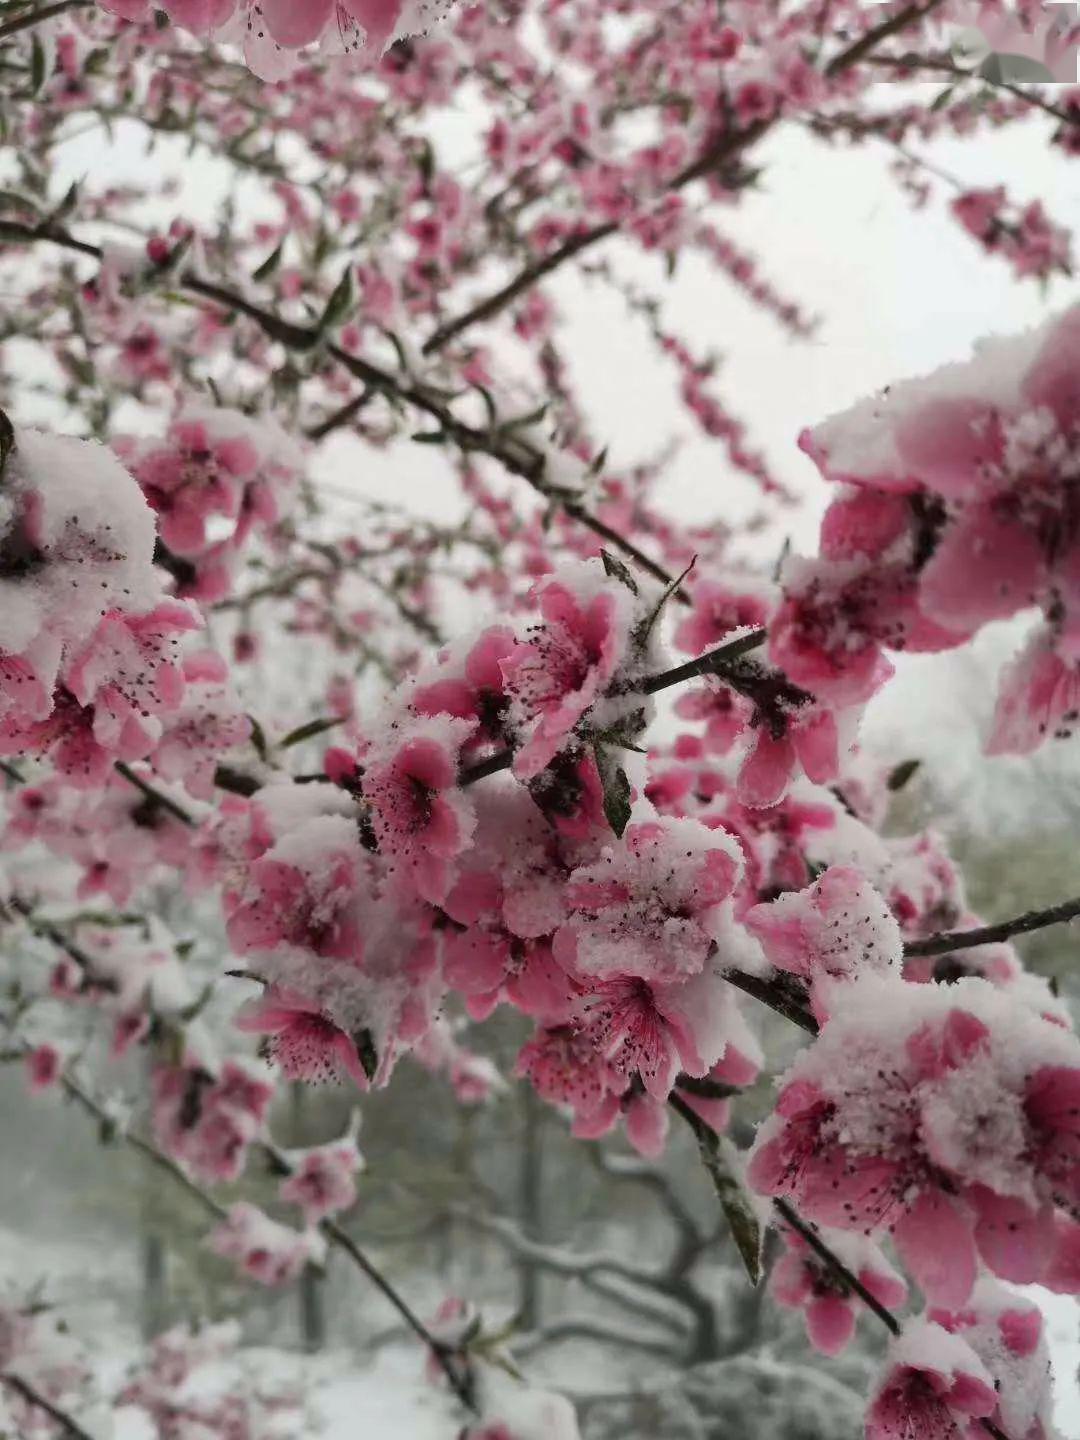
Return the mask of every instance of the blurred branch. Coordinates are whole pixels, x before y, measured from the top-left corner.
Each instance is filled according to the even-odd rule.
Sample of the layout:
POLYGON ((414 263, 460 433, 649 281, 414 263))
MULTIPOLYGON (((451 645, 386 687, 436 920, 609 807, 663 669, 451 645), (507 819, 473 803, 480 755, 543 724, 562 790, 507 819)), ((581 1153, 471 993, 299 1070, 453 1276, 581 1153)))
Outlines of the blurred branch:
POLYGON ((77 8, 87 8, 93 4, 95 0, 55 0, 57 2, 16 17, 0 26, 0 43, 18 33, 77 8))
POLYGON ((941 932, 924 939, 905 943, 904 950, 905 956, 934 956, 960 949, 973 948, 984 944, 1002 942, 1017 936, 1071 921, 1080 915, 1080 898, 1075 898, 1041 910, 1029 911, 1012 919, 981 927, 952 932, 941 932))
MULTIPOLYGON (((552 484, 548 477, 547 453, 506 425, 493 422, 483 430, 467 424, 452 412, 441 391, 409 376, 403 379, 329 341, 320 328, 292 323, 235 292, 186 268, 176 277, 175 286, 253 321, 267 337, 291 350, 311 352, 319 348, 372 391, 419 410, 438 421, 441 436, 457 445, 464 453, 482 453, 499 462, 509 472, 525 480, 538 494, 621 550, 662 584, 670 584, 673 578, 668 571, 584 507, 574 491, 552 484)), ((105 257, 101 246, 79 239, 47 219, 35 224, 4 219, 0 221, 0 243, 19 244, 47 243, 100 261, 105 257)), ((683 591, 675 593, 685 604, 690 597, 683 591)))
POLYGON ((514 1348, 515 1354, 528 1353, 541 1347, 575 1339, 588 1339, 600 1341, 623 1349, 628 1347, 644 1351, 671 1360, 671 1344, 658 1339, 651 1339, 634 1330, 621 1328, 588 1318, 583 1317, 560 1321, 541 1327, 515 1342, 514 1348))
MULTIPOLYGON (((541 259, 528 264, 511 280, 455 318, 442 324, 423 345, 422 354, 437 353, 474 324, 493 318, 536 283, 575 257, 618 232, 621 226, 615 222, 606 222, 571 236, 541 259)), ((773 128, 779 118, 779 114, 771 119, 754 122, 740 130, 726 131, 696 159, 676 175, 668 187, 669 191, 679 191, 692 182, 718 170, 758 141, 773 128)), ((884 40, 927 16, 941 4, 943 0, 926 0, 909 5, 871 30, 833 58, 824 69, 827 77, 834 78, 865 58, 884 40)))
POLYGON ((69 1415, 44 1396, 22 1377, 8 1373, 0 1373, 0 1383, 19 1395, 26 1404, 40 1411, 60 1427, 62 1433, 74 1440, 93 1440, 92 1436, 69 1415))

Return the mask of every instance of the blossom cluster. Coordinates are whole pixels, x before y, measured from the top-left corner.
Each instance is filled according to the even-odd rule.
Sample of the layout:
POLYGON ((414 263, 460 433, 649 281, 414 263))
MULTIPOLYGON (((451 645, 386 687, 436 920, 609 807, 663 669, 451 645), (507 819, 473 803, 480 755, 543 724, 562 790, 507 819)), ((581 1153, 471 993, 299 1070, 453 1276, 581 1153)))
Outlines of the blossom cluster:
MULTIPOLYGON (((750 1155, 748 1181, 763 1196, 793 1202, 833 1259, 790 1228, 772 1286, 780 1303, 803 1308, 813 1343, 833 1354, 852 1336, 857 1285, 887 1310, 905 1303, 906 1283, 881 1248, 889 1243, 931 1309, 902 1331, 868 1416, 874 1439, 1012 1412, 1034 1440, 1045 1409, 1037 1330, 1019 1303, 1015 1317, 989 1278, 1074 1291, 1080 1283, 1080 1049, 1063 1008, 1006 944, 976 946, 928 963, 904 942, 978 921, 938 838, 880 836, 887 777, 848 750, 860 709, 889 675, 885 649, 955 646, 989 620, 1040 604, 1039 655, 1072 665, 1077 310, 1026 338, 989 345, 976 360, 825 423, 804 443, 844 491, 825 516, 820 558, 788 562, 777 586, 731 574, 651 584, 608 553, 541 568, 528 602, 415 665, 382 704, 356 714, 313 774, 292 776, 240 712, 221 656, 177 648, 201 615, 177 595, 176 558, 202 562, 219 520, 239 547, 249 515, 272 527, 297 471, 289 455, 229 411, 176 420, 161 448, 141 440, 122 447, 139 483, 99 446, 18 431, 0 477, 2 713, 9 754, 50 759, 53 772, 14 789, 4 832, 9 848, 38 842, 78 865, 82 892, 125 902, 166 866, 220 895, 229 945, 256 992, 235 1020, 288 1079, 383 1086, 405 1054, 446 1073, 465 1099, 489 1094, 498 1080, 457 1041, 447 1006, 478 1021, 509 1004, 534 1024, 514 1067, 588 1139, 624 1123, 631 1143, 649 1157, 662 1152, 673 1108, 723 1131, 734 1092, 754 1082, 766 1059, 739 992, 763 995, 817 1037, 794 1060, 750 1155), (657 693, 689 677, 674 714, 696 726, 646 750, 657 693), (674 646, 701 661, 671 668, 661 641, 679 604, 674 646)), ((283 1166, 279 1201, 300 1211, 299 1229, 239 1199, 211 1235, 213 1249, 259 1283, 283 1285, 323 1259, 330 1218, 354 1204, 359 1155, 351 1137, 295 1156, 276 1153, 266 1131, 273 1086, 251 1062, 202 1054, 189 988, 161 935, 75 924, 49 984, 52 999, 96 1002, 112 1019, 114 1055, 166 1027, 183 1045, 154 1071, 152 1115, 157 1145, 198 1183, 236 1182, 256 1148, 283 1166)), ((1072 699, 1039 688, 1011 675, 999 709, 993 748, 1023 748, 1073 720, 1072 699)), ((33 1088, 60 1080, 64 1056, 42 1044, 27 1051, 33 1088)))
POLYGON ((1037 605, 1044 618, 1003 678, 989 747, 990 753, 1027 753, 1049 736, 1070 734, 1077 716, 1075 495, 1080 465, 1080 399, 1076 383, 1080 312, 1075 307, 1023 336, 983 341, 973 359, 896 386, 805 433, 802 444, 828 479, 842 488, 822 521, 820 558, 789 560, 782 578, 784 597, 770 629, 770 655, 791 679, 838 708, 860 706, 892 672, 886 650, 933 651, 960 646, 984 625, 1037 605))

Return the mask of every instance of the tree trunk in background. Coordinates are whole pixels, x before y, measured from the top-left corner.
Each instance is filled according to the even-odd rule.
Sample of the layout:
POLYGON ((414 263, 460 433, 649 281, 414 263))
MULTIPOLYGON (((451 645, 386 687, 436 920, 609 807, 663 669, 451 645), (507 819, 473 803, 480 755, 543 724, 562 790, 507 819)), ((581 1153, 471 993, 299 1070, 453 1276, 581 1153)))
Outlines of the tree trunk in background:
MULTIPOLYGON (((159 1202, 159 1182, 157 1174, 146 1166, 143 1171, 139 1194, 140 1215, 141 1285, 140 1324, 143 1340, 150 1341, 167 1327, 166 1250, 160 1227, 159 1202)), ((158 1057, 156 1045, 152 1042, 145 1051, 146 1083, 150 1089, 158 1057)))
MULTIPOLYGON (((324 1347, 326 1338, 324 1275, 309 1264, 301 1273, 298 1289, 300 1334, 302 1346, 306 1353, 317 1353, 324 1347)), ((310 1142, 310 1137, 305 1132, 305 1086, 294 1082, 290 1087, 290 1141, 293 1146, 302 1146, 310 1142)))
MULTIPOLYGON (((522 1086, 522 1115, 521 1160, 519 1176, 519 1218, 522 1231, 527 1238, 539 1242, 544 1241, 543 1180, 543 1109, 531 1085, 522 1086)), ((537 1328, 541 1321, 542 1303, 542 1277, 538 1268, 529 1260, 522 1258, 518 1260, 519 1283, 519 1313, 522 1329, 528 1331, 537 1328)))
POLYGON ((150 1341, 166 1327, 166 1281, 165 1248, 160 1235, 153 1226, 152 1182, 150 1183, 151 1203, 149 1207, 144 1205, 143 1220, 141 1273, 142 1277, 141 1330, 144 1340, 150 1341))

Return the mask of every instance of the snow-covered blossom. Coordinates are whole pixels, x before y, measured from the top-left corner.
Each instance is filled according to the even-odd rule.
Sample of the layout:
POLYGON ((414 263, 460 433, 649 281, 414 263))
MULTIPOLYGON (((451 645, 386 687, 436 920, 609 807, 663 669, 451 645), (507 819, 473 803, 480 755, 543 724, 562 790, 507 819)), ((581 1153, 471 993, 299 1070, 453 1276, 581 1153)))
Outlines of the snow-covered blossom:
POLYGON ((982 1429, 973 1422, 991 1415, 998 1404, 992 1378, 974 1350, 958 1336, 924 1319, 907 1322, 901 1335, 891 1345, 886 1367, 868 1408, 865 1433, 868 1440, 902 1440, 915 1434, 928 1440, 951 1440, 957 1436, 976 1436, 982 1429))
POLYGON ((233 1261, 242 1272, 257 1283, 273 1287, 290 1283, 309 1264, 320 1265, 325 1255, 325 1243, 316 1231, 298 1232, 273 1220, 255 1205, 241 1201, 231 1206, 226 1216, 213 1231, 208 1242, 212 1250, 221 1257, 233 1261))
POLYGON ((977 1257, 1005 1280, 1034 1281, 1053 1258, 1053 1209, 1074 1207, 1077 1181, 1075 1098, 1080 1081, 1080 1046, 1064 1027, 1011 1003, 1006 993, 977 978, 962 979, 949 988, 908 984, 897 977, 867 976, 831 992, 832 1013, 817 1042, 799 1057, 782 1081, 775 1112, 757 1135, 750 1166, 750 1180, 762 1193, 792 1196, 806 1217, 823 1225, 875 1235, 890 1230, 901 1258, 932 1304, 963 1307, 976 1281, 977 1257))
MULTIPOLYGON (((839 1354, 853 1338, 862 1303, 838 1271, 819 1258, 805 1239, 796 1232, 782 1226, 781 1232, 786 1251, 775 1262, 769 1280, 769 1292, 780 1304, 803 1311, 808 1336, 815 1349, 830 1357, 839 1354)), ((863 1236, 827 1229, 821 1236, 829 1250, 882 1305, 891 1310, 903 1305, 908 1287, 875 1243, 863 1236)))

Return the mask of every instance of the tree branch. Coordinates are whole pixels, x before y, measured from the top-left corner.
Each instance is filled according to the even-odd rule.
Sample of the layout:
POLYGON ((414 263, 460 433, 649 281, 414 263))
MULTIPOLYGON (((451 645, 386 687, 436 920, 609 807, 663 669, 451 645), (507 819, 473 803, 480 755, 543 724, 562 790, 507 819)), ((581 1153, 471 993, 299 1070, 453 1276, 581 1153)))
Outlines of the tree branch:
MULTIPOLYGON (((618 232, 619 224, 607 222, 571 236, 546 256, 525 266, 514 278, 455 318, 441 325, 422 346, 422 354, 432 354, 441 350, 465 330, 498 314, 534 284, 583 252, 618 232)), ((762 138, 777 123, 778 117, 756 122, 739 131, 727 131, 702 154, 677 174, 668 187, 668 191, 677 191, 731 160, 762 138)), ((928 15, 941 4, 943 0, 926 0, 922 3, 911 4, 873 29, 835 57, 825 68, 826 77, 834 78, 862 60, 881 42, 928 15)))
POLYGON ((904 945, 904 956, 932 956, 1009 940, 1013 937, 1071 921, 1080 915, 1080 898, 1075 898, 1044 909, 1030 911, 1006 921, 961 931, 938 933, 924 939, 910 941, 904 945))
POLYGON ((93 1440, 92 1436, 77 1423, 73 1418, 48 1399, 23 1378, 8 1372, 0 1373, 0 1383, 18 1395, 25 1403, 46 1415, 61 1428, 62 1433, 74 1440, 93 1440))
MULTIPOLYGON (((290 349, 309 352, 322 343, 326 353, 373 392, 387 395, 426 413, 439 422, 441 434, 454 441, 464 453, 482 453, 499 462, 510 473, 522 478, 542 497, 559 505, 567 514, 622 551, 661 582, 668 584, 674 578, 661 566, 587 510, 573 494, 551 486, 546 479, 547 461, 545 452, 507 429, 494 425, 483 431, 458 419, 437 392, 412 378, 402 382, 391 372, 361 358, 326 340, 320 329, 294 324, 259 306, 239 294, 185 269, 176 278, 176 286, 254 321, 267 336, 290 349)), ((47 243, 100 260, 104 255, 100 246, 80 240, 48 220, 35 225, 0 218, 0 240, 18 244, 47 243)))
POLYGON ((71 10, 79 8, 86 8, 93 4, 95 0, 58 0, 54 3, 17 17, 0 26, 0 43, 14 35, 71 10))

